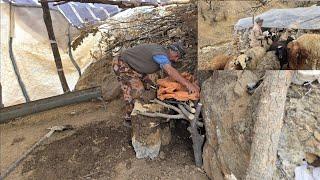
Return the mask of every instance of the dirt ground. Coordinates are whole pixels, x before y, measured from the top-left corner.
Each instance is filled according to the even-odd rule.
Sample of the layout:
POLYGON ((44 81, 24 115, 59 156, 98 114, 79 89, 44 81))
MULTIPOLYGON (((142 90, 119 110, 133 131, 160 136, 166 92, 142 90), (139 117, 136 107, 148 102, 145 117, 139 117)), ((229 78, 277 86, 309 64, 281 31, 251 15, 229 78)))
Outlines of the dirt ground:
POLYGON ((136 159, 134 151, 130 141, 131 130, 123 126, 121 117, 124 113, 123 101, 118 99, 107 104, 107 110, 105 111, 101 102, 89 102, 57 108, 52 110, 24 117, 6 124, 0 124, 1 132, 1 173, 24 152, 41 138, 47 132, 46 128, 56 125, 63 125, 68 124, 72 125, 74 129, 54 134, 27 157, 7 179, 119 179, 177 179, 204 180, 208 179, 201 169, 195 167, 194 164, 192 146, 186 127, 183 123, 177 123, 176 127, 172 133, 173 137, 169 145, 161 147, 160 156, 153 160, 145 159, 136 159))

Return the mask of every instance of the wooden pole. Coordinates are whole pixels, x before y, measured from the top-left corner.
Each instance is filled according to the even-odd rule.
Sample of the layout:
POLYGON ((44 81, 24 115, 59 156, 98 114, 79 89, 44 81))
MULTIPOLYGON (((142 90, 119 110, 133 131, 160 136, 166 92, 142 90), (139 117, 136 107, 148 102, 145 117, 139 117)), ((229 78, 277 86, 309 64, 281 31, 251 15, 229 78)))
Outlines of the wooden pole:
POLYGON ((287 91, 290 84, 291 83, 292 73, 291 71, 267 71, 262 85, 260 100, 257 109, 256 117, 256 121, 254 126, 254 130, 253 141, 251 147, 250 157, 250 161, 246 176, 246 180, 255 180, 260 179, 269 180, 273 179, 273 177, 276 167, 278 144, 280 137, 281 130, 283 125, 283 121, 287 91))
POLYGON ((43 17, 46 27, 51 45, 52 50, 54 57, 56 66, 61 84, 64 92, 69 92, 70 90, 67 83, 64 73, 60 55, 57 43, 55 38, 54 31, 52 26, 52 22, 50 12, 48 3, 46 0, 42 0, 41 2, 43 13, 43 17))
POLYGON ((2 99, 2 86, 0 81, 0 109, 4 107, 4 105, 2 99))

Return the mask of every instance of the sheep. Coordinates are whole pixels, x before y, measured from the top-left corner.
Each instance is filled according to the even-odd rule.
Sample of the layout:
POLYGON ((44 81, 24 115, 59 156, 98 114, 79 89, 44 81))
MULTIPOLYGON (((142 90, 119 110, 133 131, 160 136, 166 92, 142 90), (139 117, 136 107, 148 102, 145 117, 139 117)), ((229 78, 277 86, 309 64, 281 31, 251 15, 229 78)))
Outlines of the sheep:
POLYGON ((320 69, 320 35, 316 34, 305 34, 301 36, 296 40, 291 42, 290 42, 287 47, 288 49, 289 69, 295 70, 302 69, 308 70, 313 69, 320 69))
POLYGON ((243 67, 246 67, 246 63, 250 60, 249 59, 246 55, 241 55, 237 57, 233 56, 223 55, 224 54, 220 54, 216 56, 211 60, 210 69, 211 70, 243 70, 243 67))
MULTIPOLYGON (((230 58, 230 59, 226 64, 224 68, 224 70, 241 70, 243 69, 241 65, 241 62, 239 61, 239 57, 232 57, 234 58, 230 58)), ((245 59, 243 62, 245 63, 245 59)))
POLYGON ((270 48, 266 51, 276 51, 276 57, 277 55, 279 62, 280 60, 280 69, 283 69, 285 64, 288 66, 289 66, 288 55, 288 51, 287 47, 288 43, 289 43, 295 39, 291 37, 290 35, 286 41, 275 41, 271 44, 270 48))
POLYGON ((276 52, 274 51, 268 51, 262 59, 260 63, 258 64, 256 69, 259 70, 279 70, 280 68, 280 63, 276 55, 276 52))
POLYGON ((266 49, 265 49, 262 47, 254 47, 245 52, 246 65, 242 65, 243 70, 244 69, 255 70, 257 66, 261 61, 263 57, 264 57, 266 53, 266 49))
POLYGON ((210 61, 209 69, 212 70, 224 70, 224 68, 228 62, 232 60, 234 58, 231 56, 220 54, 216 56, 210 61))

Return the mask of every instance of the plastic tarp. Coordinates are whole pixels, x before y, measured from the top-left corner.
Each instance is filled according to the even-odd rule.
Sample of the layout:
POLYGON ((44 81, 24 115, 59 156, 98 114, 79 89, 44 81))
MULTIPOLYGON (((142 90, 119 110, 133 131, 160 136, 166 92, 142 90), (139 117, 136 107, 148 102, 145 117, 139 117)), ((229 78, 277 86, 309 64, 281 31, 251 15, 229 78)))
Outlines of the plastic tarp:
MULTIPOLYGON (((85 26, 85 24, 91 23, 95 23, 101 21, 102 21, 115 14, 120 12, 122 10, 115 5, 86 3, 71 2, 63 4, 54 6, 53 3, 49 3, 49 7, 51 10, 55 10, 59 12, 67 19, 69 23, 78 28, 81 28, 85 26)), ((30 7, 28 8, 35 7, 41 7, 41 4, 36 0, 1 0, 5 3, 7 3, 11 2, 13 6, 24 7, 30 7)), ((38 17, 42 17, 42 13, 38 15, 40 16, 38 17)))
MULTIPOLYGON (((256 18, 260 17, 264 20, 263 25, 263 27, 270 28, 274 27, 275 28, 287 28, 294 27, 298 29, 307 29, 311 30, 320 29, 320 7, 318 6, 311 6, 313 7, 302 8, 280 9, 272 9, 266 12, 255 17, 256 18)), ((244 18, 239 20, 236 24, 234 28, 236 29, 234 30, 240 30, 247 29, 253 26, 252 16, 247 18, 244 18)))

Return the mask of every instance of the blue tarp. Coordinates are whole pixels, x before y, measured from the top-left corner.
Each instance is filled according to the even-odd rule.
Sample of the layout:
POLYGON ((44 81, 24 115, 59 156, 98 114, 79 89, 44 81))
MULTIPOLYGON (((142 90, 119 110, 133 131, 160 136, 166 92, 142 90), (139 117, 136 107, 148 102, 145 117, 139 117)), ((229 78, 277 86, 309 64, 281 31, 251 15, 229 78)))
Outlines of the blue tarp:
MULTIPOLYGON (((287 28, 294 27, 298 29, 320 29, 320 7, 318 6, 313 6, 311 7, 302 8, 280 9, 272 9, 266 12, 255 17, 255 18, 259 17, 263 19, 264 20, 263 25, 263 27, 270 28, 274 27, 275 28, 287 28)), ((252 19, 252 17, 247 17, 249 18, 244 18, 239 20, 235 26, 235 30, 238 30, 247 29, 253 26, 252 19)))
MULTIPOLYGON (((50 9, 55 10, 56 10, 62 13, 64 17, 68 20, 69 23, 78 28, 83 28, 86 23, 90 23, 93 24, 97 22, 102 21, 113 15, 114 15, 120 12, 121 10, 118 6, 114 5, 91 3, 86 3, 70 2, 63 4, 54 6, 53 3, 49 3, 49 5, 50 9)), ((39 0, 1 0, 4 2, 8 3, 11 1, 14 6, 41 7, 41 4, 37 1, 39 0)))

